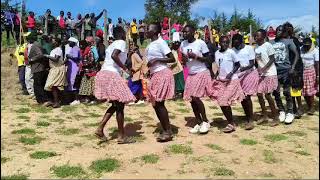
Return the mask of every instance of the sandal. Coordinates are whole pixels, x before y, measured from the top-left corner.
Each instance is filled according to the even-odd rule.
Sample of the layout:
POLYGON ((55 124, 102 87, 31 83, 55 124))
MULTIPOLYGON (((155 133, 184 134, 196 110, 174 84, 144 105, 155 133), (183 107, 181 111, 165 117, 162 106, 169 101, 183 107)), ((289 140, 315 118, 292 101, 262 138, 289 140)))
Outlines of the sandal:
POLYGON ((225 133, 230 133, 234 131, 235 131, 235 126, 231 124, 229 124, 223 129, 221 130, 225 133))
POLYGON ((117 142, 119 144, 127 144, 133 143, 137 142, 133 139, 129 137, 123 137, 125 138, 118 139, 117 142))
POLYGON ((96 132, 94 133, 96 137, 103 141, 106 141, 107 139, 108 138, 104 135, 99 134, 99 133, 96 132))

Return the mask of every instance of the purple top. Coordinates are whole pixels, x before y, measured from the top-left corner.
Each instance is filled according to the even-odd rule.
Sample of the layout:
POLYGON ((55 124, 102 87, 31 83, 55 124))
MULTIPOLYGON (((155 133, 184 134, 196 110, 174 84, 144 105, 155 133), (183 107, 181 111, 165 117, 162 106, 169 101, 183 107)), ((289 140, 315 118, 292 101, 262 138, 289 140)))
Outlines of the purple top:
POLYGON ((15 17, 15 14, 8 11, 7 10, 4 14, 6 20, 6 24, 8 25, 12 25, 15 17))
POLYGON ((78 89, 74 87, 76 76, 79 70, 79 66, 78 65, 80 61, 80 48, 77 46, 73 46, 75 47, 71 48, 69 53, 66 54, 68 54, 75 58, 77 58, 76 60, 68 59, 66 64, 67 66, 67 77, 68 85, 66 89, 68 90, 66 91, 74 91, 78 90, 78 89))

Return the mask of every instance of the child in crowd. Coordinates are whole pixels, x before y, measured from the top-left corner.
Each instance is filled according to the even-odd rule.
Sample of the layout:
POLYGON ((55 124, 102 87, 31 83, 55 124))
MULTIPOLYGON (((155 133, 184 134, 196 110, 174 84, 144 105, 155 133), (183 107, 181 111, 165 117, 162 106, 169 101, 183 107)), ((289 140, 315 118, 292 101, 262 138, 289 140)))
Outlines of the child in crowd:
POLYGON ((47 91, 52 91, 53 99, 53 103, 51 107, 56 108, 60 107, 59 93, 64 90, 64 86, 67 86, 66 71, 65 61, 63 57, 64 57, 61 47, 61 40, 58 38, 53 38, 53 44, 54 48, 50 53, 50 55, 45 54, 45 57, 49 59, 49 64, 50 68, 47 80, 44 89, 47 91))
POLYGON ((314 107, 314 96, 319 90, 319 50, 312 44, 312 40, 309 38, 307 38, 303 40, 303 45, 301 49, 301 55, 303 62, 304 67, 303 74, 303 78, 304 84, 302 93, 305 98, 307 105, 308 109, 307 110, 308 115, 313 115, 315 110, 314 107))
POLYGON ((232 112, 231 105, 237 102, 241 102, 245 97, 245 96, 241 87, 240 81, 238 77, 237 72, 240 66, 239 62, 236 58, 235 52, 231 49, 229 49, 230 39, 226 36, 221 36, 220 41, 220 50, 216 51, 215 56, 215 62, 217 62, 218 68, 218 75, 217 80, 213 80, 212 99, 216 100, 228 122, 228 124, 222 131, 226 133, 230 133, 236 130, 236 126, 234 122, 232 112))
POLYGON ((239 61, 240 65, 238 76, 239 76, 241 86, 243 91, 245 95, 245 99, 241 102, 243 108, 246 115, 246 119, 247 121, 245 127, 246 130, 250 130, 254 128, 253 121, 253 106, 251 98, 252 95, 256 95, 258 87, 259 80, 259 76, 258 71, 254 68, 255 62, 255 53, 253 47, 244 44, 243 40, 243 36, 239 34, 235 34, 232 39, 232 43, 233 49, 235 53, 237 61, 239 61))
POLYGON ((290 91, 292 87, 291 80, 290 78, 293 74, 295 70, 295 66, 297 62, 299 56, 298 55, 297 49, 292 39, 286 39, 288 31, 284 31, 282 24, 276 28, 276 33, 277 33, 275 41, 272 45, 275 51, 275 64, 277 69, 278 83, 278 88, 273 92, 279 111, 279 118, 280 122, 284 122, 288 124, 292 123, 295 117, 293 113, 293 100, 290 91), (287 104, 287 111, 282 102, 280 92, 281 84, 283 87, 283 95, 285 96, 287 104), (293 52, 294 56, 294 60, 292 63, 289 58, 289 51, 293 52))
POLYGON ((184 40, 180 46, 182 52, 183 62, 188 66, 189 70, 189 75, 186 81, 185 89, 183 98, 191 103, 192 108, 197 121, 197 123, 189 132, 194 134, 201 133, 206 133, 209 131, 210 125, 207 118, 204 104, 203 103, 200 98, 207 97, 211 94, 212 83, 210 72, 206 66, 205 62, 210 60, 209 49, 204 41, 199 39, 195 39, 194 35, 195 33, 195 28, 190 25, 184 26, 183 33, 184 40))
POLYGON ((94 39, 91 35, 86 38, 87 45, 88 45, 85 49, 82 55, 82 69, 84 74, 83 75, 80 86, 79 91, 79 95, 83 97, 85 102, 85 103, 89 103, 94 104, 95 102, 94 93, 94 89, 95 77, 98 70, 98 53, 96 48, 94 39))
POLYGON ((182 98, 183 96, 185 84, 182 65, 180 61, 182 61, 182 55, 180 47, 181 44, 179 39, 176 40, 175 39, 172 45, 172 52, 175 58, 175 63, 170 64, 170 68, 171 68, 174 74, 175 86, 175 98, 182 98))
MULTIPOLYGON (((143 99, 144 99, 142 90, 142 81, 144 77, 144 76, 147 72, 147 63, 145 59, 141 54, 139 50, 139 48, 134 42, 130 42, 129 52, 128 56, 128 60, 130 61, 131 66, 126 68, 128 68, 131 69, 132 75, 129 77, 128 84, 131 91, 135 96, 137 100, 134 102, 137 104, 142 104, 144 103, 143 99)), ((130 105, 134 104, 135 103, 130 103, 130 105)))
POLYGON ((274 56, 275 52, 270 42, 265 42, 266 34, 266 30, 261 29, 256 32, 255 37, 256 45, 255 49, 256 57, 255 59, 259 74, 259 81, 257 93, 258 98, 262 111, 262 119, 258 120, 257 124, 262 124, 268 120, 267 111, 263 95, 267 99, 271 112, 273 120, 270 124, 272 126, 278 125, 278 118, 274 100, 271 95, 272 92, 277 89, 278 85, 277 72, 274 61, 275 61, 274 56))
POLYGON ((116 40, 107 48, 105 61, 100 71, 97 73, 95 83, 95 95, 98 100, 104 100, 109 101, 112 105, 107 110, 95 133, 99 138, 106 139, 106 137, 103 131, 106 124, 111 117, 116 111, 116 121, 117 119, 119 133, 118 138, 118 144, 124 144, 136 142, 134 140, 129 138, 125 136, 124 123, 124 108, 126 103, 132 102, 136 100, 129 88, 125 80, 120 76, 121 70, 122 70, 129 74, 130 73, 128 69, 124 64, 127 58, 126 49, 126 34, 123 28, 118 26, 113 29, 113 36, 116 40))
POLYGON ((147 38, 151 39, 151 42, 146 49, 146 55, 151 76, 148 87, 148 100, 152 102, 153 107, 161 124, 163 131, 157 138, 157 142, 164 142, 171 141, 173 137, 167 109, 165 106, 165 100, 172 99, 174 96, 174 80, 172 71, 167 67, 167 63, 173 63, 175 60, 170 48, 169 48, 167 43, 159 35, 161 32, 161 25, 156 23, 151 23, 148 27, 147 33, 146 34, 147 38))

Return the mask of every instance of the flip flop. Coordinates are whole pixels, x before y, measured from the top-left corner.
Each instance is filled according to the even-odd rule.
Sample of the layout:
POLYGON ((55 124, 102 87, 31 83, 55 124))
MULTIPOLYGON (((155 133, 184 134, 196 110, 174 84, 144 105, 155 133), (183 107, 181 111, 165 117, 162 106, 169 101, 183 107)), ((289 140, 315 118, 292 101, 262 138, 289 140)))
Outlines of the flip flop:
POLYGON ((230 133, 234 131, 235 131, 235 127, 233 125, 229 124, 223 129, 221 130, 225 133, 230 133))
POLYGON ((126 144, 135 143, 136 141, 134 139, 127 137, 124 138, 119 140, 118 138, 117 143, 119 144, 126 144))

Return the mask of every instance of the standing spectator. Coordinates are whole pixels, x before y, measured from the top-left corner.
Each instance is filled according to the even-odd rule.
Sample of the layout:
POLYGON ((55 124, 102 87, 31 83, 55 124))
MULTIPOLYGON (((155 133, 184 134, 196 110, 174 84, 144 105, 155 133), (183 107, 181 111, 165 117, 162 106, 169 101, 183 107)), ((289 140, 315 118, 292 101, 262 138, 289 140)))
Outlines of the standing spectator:
POLYGON ((112 36, 113 38, 113 30, 114 26, 112 22, 112 19, 110 18, 108 18, 108 38, 109 40, 112 36))
POLYGON ((5 16, 4 11, 1 10, 1 38, 2 36, 2 32, 4 29, 5 20, 5 16))
POLYGON ((141 20, 139 20, 139 23, 138 28, 139 34, 140 46, 142 46, 145 38, 145 27, 146 29, 145 23, 141 20))
POLYGON ((29 14, 28 18, 27 16, 27 20, 26 27, 28 28, 28 32, 33 32, 35 30, 36 22, 34 15, 34 12, 30 11, 29 14))
POLYGON ((175 32, 180 32, 182 29, 182 25, 177 22, 179 21, 175 20, 174 25, 173 23, 172 29, 175 29, 175 32))
MULTIPOLYGON (((49 35, 53 34, 56 23, 54 16, 51 15, 51 10, 49 9, 48 8, 45 15, 47 19, 47 35, 49 35)), ((45 25, 45 20, 46 20, 44 17, 43 25, 45 25)))
POLYGON ((78 14, 74 24, 76 25, 74 25, 75 27, 77 36, 79 40, 81 40, 82 32, 82 25, 84 22, 84 18, 82 18, 81 14, 78 14))
POLYGON ((4 26, 5 24, 6 35, 7 45, 9 45, 10 39, 9 40, 10 36, 10 32, 11 33, 13 40, 14 38, 13 30, 14 22, 13 24, 15 15, 13 12, 13 10, 11 7, 10 11, 6 11, 4 14, 5 18, 5 22, 4 26))
POLYGON ((69 45, 68 43, 69 49, 68 51, 66 48, 65 52, 67 60, 66 64, 67 66, 67 80, 68 82, 67 91, 72 92, 75 96, 75 100, 69 105, 75 105, 80 104, 80 102, 78 98, 78 89, 75 85, 76 76, 77 76, 79 70, 80 56, 80 48, 76 45, 78 44, 78 40, 73 37, 71 37, 68 39, 69 45))
POLYGON ((74 35, 75 26, 75 22, 71 15, 71 12, 67 12, 66 25, 67 33, 70 37, 74 35))
POLYGON ((119 17, 118 20, 117 26, 119 26, 123 28, 124 30, 125 26, 125 22, 124 24, 123 21, 121 17, 119 17))
POLYGON ((18 9, 14 9, 15 18, 14 19, 14 28, 16 41, 17 45, 20 44, 20 16, 17 10, 18 9))
POLYGON ((46 106, 49 105, 47 93, 45 92, 44 87, 47 79, 48 73, 47 68, 48 70, 48 59, 43 57, 43 51, 41 46, 37 41, 37 36, 35 32, 32 32, 28 37, 28 42, 32 44, 28 57, 29 62, 31 65, 31 72, 33 75, 34 82, 33 87, 34 85, 34 91, 36 98, 37 102, 46 106))
POLYGON ((92 36, 92 27, 90 25, 90 18, 89 14, 87 14, 85 15, 84 24, 84 35, 85 33, 84 38, 85 38, 89 36, 92 36))
POLYGON ((28 36, 32 33, 28 32, 24 34, 28 42, 26 48, 24 52, 24 64, 26 65, 25 70, 25 82, 27 90, 31 98, 32 98, 36 97, 34 95, 33 82, 34 84, 33 75, 31 72, 31 65, 29 63, 28 58, 30 51, 31 48, 33 43, 30 43, 32 42, 28 40, 29 38, 28 36))
POLYGON ((61 37, 65 34, 66 28, 66 19, 64 17, 64 11, 60 11, 60 15, 57 17, 58 25, 59 23, 59 28, 61 36, 61 37))
POLYGON ((175 85, 175 99, 182 98, 183 96, 185 84, 183 72, 183 68, 181 63, 182 59, 181 56, 182 56, 181 52, 180 45, 181 44, 180 39, 174 39, 171 49, 172 49, 172 54, 174 55, 175 59, 175 63, 170 64, 170 68, 171 68, 174 75, 175 85))
POLYGON ((131 38, 132 38, 135 45, 137 46, 137 42, 138 34, 137 28, 136 19, 134 18, 130 25, 131 29, 130 27, 131 38))
POLYGON ((92 33, 91 31, 92 36, 95 35, 97 26, 97 22, 102 16, 104 11, 106 11, 105 9, 97 16, 96 17, 94 13, 91 13, 90 15, 90 19, 89 24, 91 27, 91 29, 92 33))
POLYGON ((27 45, 28 44, 23 42, 23 38, 20 45, 17 45, 17 47, 15 51, 14 55, 17 59, 19 79, 19 83, 20 82, 23 94, 24 95, 29 95, 29 93, 28 93, 25 81, 25 70, 24 53, 27 45))
POLYGON ((99 62, 104 61, 106 53, 105 55, 105 52, 106 48, 103 42, 103 34, 102 30, 98 30, 96 34, 96 46, 98 53, 99 57, 98 60, 99 62))

